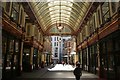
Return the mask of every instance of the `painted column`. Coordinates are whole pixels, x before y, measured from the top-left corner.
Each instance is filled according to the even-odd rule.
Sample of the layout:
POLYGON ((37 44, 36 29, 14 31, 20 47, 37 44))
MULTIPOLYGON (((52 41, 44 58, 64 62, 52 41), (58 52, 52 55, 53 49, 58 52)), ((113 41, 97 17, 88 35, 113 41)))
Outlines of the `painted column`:
POLYGON ((78 54, 80 53, 76 53, 75 58, 75 64, 78 60, 78 56, 79 58, 78 54))
POLYGON ((45 61, 43 52, 42 55, 42 61, 45 61))

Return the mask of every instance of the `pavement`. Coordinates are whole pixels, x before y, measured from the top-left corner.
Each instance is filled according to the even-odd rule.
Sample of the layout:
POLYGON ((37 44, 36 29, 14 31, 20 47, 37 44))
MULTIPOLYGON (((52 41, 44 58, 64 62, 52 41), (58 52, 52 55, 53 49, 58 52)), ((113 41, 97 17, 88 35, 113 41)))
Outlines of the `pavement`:
MULTIPOLYGON (((40 70, 36 70, 32 72, 24 72, 23 71, 22 76, 17 77, 15 80, 75 80, 75 76, 74 76, 72 71, 53 71, 55 72, 48 71, 48 67, 44 67, 46 68, 41 68, 40 70)), ((98 76, 87 72, 86 71, 82 71, 83 74, 82 75, 80 80, 98 80, 98 76)))

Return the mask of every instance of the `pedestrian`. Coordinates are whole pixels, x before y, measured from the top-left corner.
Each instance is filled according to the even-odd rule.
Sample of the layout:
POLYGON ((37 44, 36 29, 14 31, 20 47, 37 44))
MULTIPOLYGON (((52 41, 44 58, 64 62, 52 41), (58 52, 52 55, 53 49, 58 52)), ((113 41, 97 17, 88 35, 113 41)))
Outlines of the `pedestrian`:
POLYGON ((80 67, 80 63, 78 61, 76 64, 76 67, 73 72, 75 76, 76 80, 80 80, 80 78, 82 75, 82 69, 80 67))

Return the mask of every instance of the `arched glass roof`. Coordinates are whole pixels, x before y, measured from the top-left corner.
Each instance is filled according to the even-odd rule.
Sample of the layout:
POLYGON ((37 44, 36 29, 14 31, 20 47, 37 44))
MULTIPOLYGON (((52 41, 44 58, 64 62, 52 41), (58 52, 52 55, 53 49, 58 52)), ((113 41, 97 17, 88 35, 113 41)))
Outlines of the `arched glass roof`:
POLYGON ((45 2, 30 2, 30 5, 40 24, 42 29, 44 32, 47 31, 52 31, 49 29, 53 28, 51 27, 57 23, 59 23, 66 24, 68 27, 69 25, 69 29, 72 31, 70 32, 74 32, 77 31, 80 26, 79 26, 81 21, 90 5, 90 3, 88 2, 75 2, 72 0, 49 0, 45 2))

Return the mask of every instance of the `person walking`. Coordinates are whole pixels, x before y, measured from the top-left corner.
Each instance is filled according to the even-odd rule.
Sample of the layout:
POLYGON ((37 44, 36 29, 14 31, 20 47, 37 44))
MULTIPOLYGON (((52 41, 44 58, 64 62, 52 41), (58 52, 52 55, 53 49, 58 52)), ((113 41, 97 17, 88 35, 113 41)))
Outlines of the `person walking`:
POLYGON ((76 80, 80 80, 80 78, 82 75, 82 68, 80 68, 80 63, 78 61, 76 64, 76 67, 73 72, 75 76, 76 80))

